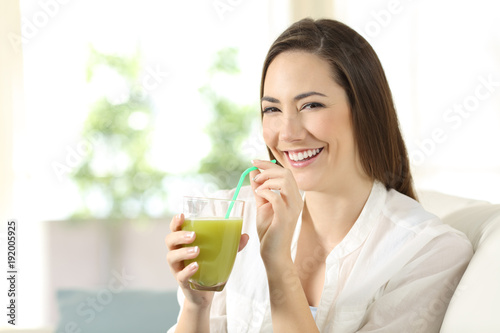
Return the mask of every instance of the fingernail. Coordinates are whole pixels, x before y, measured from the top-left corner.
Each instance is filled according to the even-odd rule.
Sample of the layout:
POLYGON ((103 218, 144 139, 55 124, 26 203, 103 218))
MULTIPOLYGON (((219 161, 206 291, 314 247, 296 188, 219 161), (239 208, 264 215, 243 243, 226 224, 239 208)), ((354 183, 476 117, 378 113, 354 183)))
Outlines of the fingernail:
POLYGON ((182 214, 177 214, 176 216, 176 220, 177 219, 179 220, 183 218, 183 214, 181 213, 182 214))
POLYGON ((188 248, 188 251, 186 252, 191 253, 197 253, 199 249, 199 247, 197 246, 193 247, 188 248))
POLYGON ((190 264, 189 267, 190 270, 196 270, 198 267, 198 263, 196 262, 194 262, 190 264))
POLYGON ((194 237, 195 233, 196 232, 192 231, 187 233, 184 235, 185 238, 190 239, 194 237))
POLYGON ((252 178, 252 181, 256 181, 258 178, 260 174, 256 175, 256 176, 252 178))

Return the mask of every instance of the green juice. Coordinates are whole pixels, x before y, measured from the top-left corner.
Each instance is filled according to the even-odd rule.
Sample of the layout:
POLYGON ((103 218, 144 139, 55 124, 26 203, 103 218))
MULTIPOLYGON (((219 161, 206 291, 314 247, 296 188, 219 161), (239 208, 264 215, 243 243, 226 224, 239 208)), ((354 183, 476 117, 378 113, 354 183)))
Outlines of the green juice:
POLYGON ((198 246, 200 251, 198 256, 194 259, 184 261, 186 266, 195 261, 199 263, 199 269, 190 279, 193 288, 200 290, 212 290, 219 291, 223 289, 232 269, 237 252, 239 244, 242 226, 242 218, 194 218, 190 219, 185 219, 182 229, 186 231, 195 231, 196 235, 194 242, 185 246, 198 246))

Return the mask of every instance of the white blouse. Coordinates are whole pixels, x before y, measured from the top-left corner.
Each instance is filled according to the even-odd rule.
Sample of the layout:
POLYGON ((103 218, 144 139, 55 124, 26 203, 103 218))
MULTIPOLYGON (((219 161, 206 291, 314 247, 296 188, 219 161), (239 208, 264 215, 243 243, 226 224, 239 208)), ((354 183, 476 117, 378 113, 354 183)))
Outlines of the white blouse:
MULTIPOLYGON (((473 253, 471 244, 462 233, 444 224, 435 216, 424 210, 418 202, 394 190, 387 191, 384 185, 376 181, 361 214, 345 238, 331 251, 326 260, 325 280, 320 302, 315 315, 315 321, 320 332, 346 333, 351 332, 438 332, 449 302, 473 253)), ((272 332, 272 321, 266 272, 260 256, 260 247, 255 224, 256 207, 251 187, 243 187, 238 198, 246 201, 243 231, 251 236, 247 245, 238 255, 230 278, 224 290, 215 294, 211 310, 211 332, 272 332)), ((301 217, 299 217, 292 243, 292 255, 294 260, 296 254, 298 237, 301 229, 301 217)), ((182 307, 184 297, 179 288, 178 297, 179 303, 182 307)), ((232 197, 233 191, 226 191, 222 197, 232 197)), ((167 332, 174 332, 175 326, 167 332)))

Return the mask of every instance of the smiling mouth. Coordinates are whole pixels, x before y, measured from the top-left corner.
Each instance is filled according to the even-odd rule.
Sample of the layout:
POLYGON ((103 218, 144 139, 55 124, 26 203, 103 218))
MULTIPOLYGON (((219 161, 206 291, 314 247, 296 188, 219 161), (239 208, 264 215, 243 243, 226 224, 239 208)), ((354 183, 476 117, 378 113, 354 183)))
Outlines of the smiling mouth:
POLYGON ((313 158, 320 153, 323 149, 323 146, 322 148, 318 148, 299 151, 285 151, 289 159, 295 162, 301 162, 309 160, 313 158))

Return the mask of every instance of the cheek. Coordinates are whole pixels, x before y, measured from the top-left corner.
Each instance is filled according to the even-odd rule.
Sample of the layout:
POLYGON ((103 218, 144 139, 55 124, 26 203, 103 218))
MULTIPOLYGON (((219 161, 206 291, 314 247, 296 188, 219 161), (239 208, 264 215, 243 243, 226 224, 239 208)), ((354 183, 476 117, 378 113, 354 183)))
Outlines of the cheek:
POLYGON ((310 117, 308 120, 306 125, 309 132, 314 134, 314 135, 318 140, 325 141, 332 143, 341 141, 347 143, 346 141, 352 141, 352 127, 349 113, 344 114, 334 113, 325 113, 314 117, 310 117))
POLYGON ((262 122, 263 132, 263 137, 266 144, 267 145, 271 147, 277 144, 278 134, 279 134, 278 127, 276 123, 276 119, 271 118, 267 117, 264 117, 262 122))
POLYGON ((312 134, 315 138, 321 141, 331 141, 335 137, 338 132, 337 124, 338 120, 332 115, 324 114, 315 114, 308 117, 304 117, 304 126, 308 132, 312 134))

